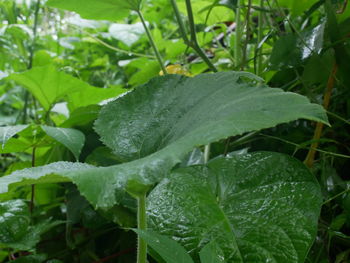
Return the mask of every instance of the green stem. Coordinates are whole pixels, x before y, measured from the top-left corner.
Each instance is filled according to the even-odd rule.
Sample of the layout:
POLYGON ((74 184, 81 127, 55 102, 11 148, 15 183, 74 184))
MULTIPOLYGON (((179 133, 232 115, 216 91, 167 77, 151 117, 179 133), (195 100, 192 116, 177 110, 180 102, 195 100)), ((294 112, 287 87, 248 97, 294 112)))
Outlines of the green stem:
POLYGON ((204 162, 205 164, 208 163, 210 156, 210 150, 211 146, 210 148, 211 145, 209 144, 207 145, 205 145, 204 154, 204 162))
POLYGON ((252 0, 248 0, 248 6, 246 14, 246 19, 245 23, 246 31, 245 36, 246 34, 245 41, 243 47, 241 69, 243 70, 246 63, 247 57, 247 50, 248 44, 250 37, 250 27, 251 29, 250 20, 250 16, 252 4, 252 0))
MULTIPOLYGON (((31 192, 30 209, 30 214, 32 215, 34 207, 35 191, 35 186, 33 183, 31 186, 31 192)), ((32 150, 32 155, 31 166, 34 167, 35 167, 36 153, 36 147, 34 146, 32 150)))
MULTIPOLYGON (((28 70, 32 68, 34 52, 35 48, 35 44, 37 35, 37 30, 39 13, 40 7, 40 0, 37 0, 35 8, 34 18, 33 33, 33 39, 30 47, 29 54, 28 66, 27 67, 28 70)), ((26 123, 27 121, 27 113, 29 102, 29 93, 26 89, 24 96, 24 103, 23 114, 22 123, 26 123)))
POLYGON ((173 10, 174 10, 178 25, 179 25, 179 29, 182 37, 186 45, 188 45, 190 41, 189 40, 187 36, 187 32, 183 21, 181 17, 181 15, 177 5, 176 0, 170 0, 170 1, 172 5, 173 10))
POLYGON ((258 20, 258 31, 256 47, 257 53, 256 75, 260 76, 262 71, 262 49, 260 46, 263 36, 263 13, 262 9, 264 6, 264 0, 260 0, 260 4, 261 10, 259 11, 258 20))
POLYGON ((240 66, 242 62, 241 60, 242 58, 241 41, 242 35, 242 27, 240 15, 241 10, 240 1, 241 0, 237 0, 236 17, 236 28, 235 47, 234 51, 235 63, 235 67, 238 69, 240 66))
MULTIPOLYGON (((196 36, 196 32, 193 14, 192 8, 190 0, 186 0, 186 7, 188 16, 190 31, 190 40, 188 40, 186 33, 182 33, 185 43, 195 51, 203 60, 208 66, 211 71, 216 72, 218 71, 214 65, 209 59, 200 47, 197 40, 196 36)), ((175 1, 172 1, 173 6, 180 28, 181 32, 185 32, 185 31, 183 23, 178 21, 182 21, 181 18, 179 11, 177 8, 175 1), (181 30, 181 25, 181 23, 183 27, 181 30)))
MULTIPOLYGON (((143 194, 137 198, 138 204, 137 217, 138 229, 145 230, 146 230, 147 226, 146 209, 146 194, 147 193, 143 194)), ((137 259, 137 263, 146 263, 147 261, 147 244, 145 240, 139 237, 138 238, 138 244, 137 259)))
POLYGON ((138 10, 137 13, 140 18, 147 35, 148 38, 153 49, 159 64, 164 74, 167 74, 167 72, 163 62, 162 58, 158 49, 150 32, 146 24, 146 22, 140 10, 138 10))

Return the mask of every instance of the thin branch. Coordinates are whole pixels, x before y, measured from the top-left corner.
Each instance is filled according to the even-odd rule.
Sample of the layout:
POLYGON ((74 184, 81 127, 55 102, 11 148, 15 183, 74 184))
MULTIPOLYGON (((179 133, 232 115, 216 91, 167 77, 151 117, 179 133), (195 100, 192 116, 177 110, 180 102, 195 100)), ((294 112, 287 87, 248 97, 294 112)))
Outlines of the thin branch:
POLYGON ((155 43, 150 31, 149 30, 145 20, 140 10, 137 10, 137 13, 141 20, 143 26, 145 30, 148 37, 150 43, 153 49, 159 64, 164 74, 167 74, 167 71, 164 65, 162 58, 158 49, 155 43))

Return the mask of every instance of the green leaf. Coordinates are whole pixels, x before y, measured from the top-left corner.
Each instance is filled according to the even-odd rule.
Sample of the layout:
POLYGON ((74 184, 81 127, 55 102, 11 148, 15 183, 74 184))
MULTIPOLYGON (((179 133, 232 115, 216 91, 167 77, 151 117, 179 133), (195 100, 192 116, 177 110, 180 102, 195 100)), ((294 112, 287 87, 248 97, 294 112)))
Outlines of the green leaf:
POLYGON ((141 36, 145 33, 145 30, 141 22, 138 22, 134 24, 120 24, 114 23, 110 25, 109 30, 108 30, 110 35, 114 38, 122 42, 128 46, 131 47, 134 43, 138 41, 141 36))
POLYGON ((167 263, 193 263, 193 261, 184 248, 178 243, 174 240, 150 230, 146 231, 138 229, 133 229, 140 237, 146 241, 148 245, 154 249, 167 263))
POLYGON ((278 39, 275 43, 271 54, 270 61, 271 66, 273 69, 277 69, 285 67, 291 67, 299 65, 302 61, 310 57, 311 55, 320 53, 323 47, 323 42, 325 26, 324 22, 316 26, 312 29, 308 31, 297 34, 288 34, 278 39))
POLYGON ((216 242, 211 242, 206 245, 203 248, 200 252, 199 254, 201 261, 201 263, 225 263, 224 258, 223 252, 217 244, 216 242))
POLYGON ((66 128, 77 126, 82 126, 91 124, 93 121, 97 119, 101 106, 97 105, 90 105, 85 107, 81 107, 75 110, 70 114, 69 119, 68 119, 63 123, 59 126, 66 128))
POLYGON ((121 93, 121 89, 109 89, 95 88, 80 80, 62 72, 57 71, 53 65, 47 65, 49 66, 35 67, 28 71, 21 73, 16 73, 9 76, 8 78, 13 80, 20 84, 31 92, 40 103, 46 111, 52 108, 54 104, 62 100, 67 100, 69 110, 72 111, 80 107, 98 103, 106 99, 117 96, 121 93))
POLYGON ((28 127, 28 125, 18 125, 14 126, 10 126, 0 127, 0 138, 1 150, 3 150, 8 140, 21 131, 28 127))
MULTIPOLYGON (((103 107, 96 123, 95 128, 100 135, 103 142, 112 149, 120 160, 129 162, 108 167, 88 167, 70 172, 67 163, 67 170, 51 169, 55 166, 44 166, 39 170, 29 170, 32 175, 38 172, 36 179, 52 173, 71 179, 78 187, 80 192, 96 207, 109 208, 118 203, 120 199, 125 198, 125 189, 130 181, 136 181, 140 184, 149 185, 159 182, 175 164, 180 163, 187 153, 197 146, 204 145, 230 136, 239 135, 249 131, 272 127, 278 124, 302 118, 328 123, 324 110, 321 106, 310 103, 307 98, 297 94, 285 92, 279 89, 273 89, 256 82, 257 77, 249 73, 237 72, 224 72, 213 74, 204 74, 192 78, 176 75, 170 75, 155 78, 143 86, 141 86, 103 107)), ((4 192, 9 183, 14 183, 27 177, 28 171, 23 172, 19 170, 16 177, 7 176, 0 179, 0 184, 4 192)), ((133 192, 129 187, 128 191, 133 192)))
POLYGON ((35 225, 31 224, 30 216, 28 207, 23 200, 11 200, 6 202, 0 203, 0 247, 12 248, 16 250, 33 250, 34 246, 40 241, 40 235, 48 230, 53 227, 61 223, 60 221, 50 222, 50 220, 43 221, 35 225))
POLYGON ((71 11, 75 12, 81 15, 81 17, 88 19, 101 20, 109 20, 114 21, 125 17, 129 15, 129 10, 134 10, 136 11, 140 10, 141 0, 49 0, 47 3, 48 6, 54 7, 71 11))
POLYGON ((317 181, 309 171, 300 161, 283 154, 266 152, 259 152, 251 154, 239 155, 232 158, 219 158, 209 163, 208 168, 201 166, 188 167, 174 171, 172 175, 162 181, 150 194, 148 198, 148 213, 150 225, 155 231, 168 235, 180 242, 188 251, 196 255, 203 246, 211 241, 215 241, 224 253, 226 262, 304 262, 307 253, 316 235, 318 218, 322 202, 322 195, 317 181))
POLYGON ((77 161, 78 159, 79 161, 79 156, 82 148, 84 145, 85 139, 85 135, 81 132, 78 130, 70 128, 61 128, 45 126, 44 125, 40 127, 45 131, 46 134, 62 144, 68 148, 74 155, 77 161))
POLYGON ((246 132, 271 127, 281 123, 303 118, 327 123, 327 119, 324 111, 321 106, 309 102, 307 98, 294 93, 283 92, 279 89, 273 89, 256 82, 256 76, 249 73, 237 72, 223 72, 214 74, 203 74, 192 78, 176 75, 155 78, 143 86, 112 102, 103 107, 95 124, 95 128, 104 143, 111 148, 121 160, 126 161, 138 159, 164 149, 172 150, 173 155, 181 156, 194 148, 230 136, 242 134, 246 132), (124 113, 115 115, 116 111, 124 113))
POLYGON ((47 258, 47 256, 43 254, 38 254, 34 255, 22 256, 12 261, 11 259, 11 262, 14 263, 36 263, 49 262, 44 260, 48 259, 47 258))
POLYGON ((64 174, 68 172, 81 171, 93 167, 93 166, 86 164, 76 162, 76 163, 67 162, 61 161, 63 162, 59 162, 48 164, 48 165, 31 168, 27 168, 13 172, 11 175, 7 176, 0 177, 0 193, 8 192, 9 186, 14 187, 25 185, 48 183, 68 182, 70 181, 69 177, 64 177, 64 174))
POLYGON ((13 126, 0 127, 0 135, 2 139, 2 145, 5 146, 0 149, 0 153, 4 153, 17 152, 24 151, 35 144, 39 141, 44 137, 45 133, 50 137, 59 142, 69 149, 74 155, 77 160, 78 160, 80 153, 85 141, 85 135, 78 130, 70 128, 61 128, 53 127, 42 125, 19 125, 13 126), (20 134, 20 138, 10 138, 19 133, 20 134))

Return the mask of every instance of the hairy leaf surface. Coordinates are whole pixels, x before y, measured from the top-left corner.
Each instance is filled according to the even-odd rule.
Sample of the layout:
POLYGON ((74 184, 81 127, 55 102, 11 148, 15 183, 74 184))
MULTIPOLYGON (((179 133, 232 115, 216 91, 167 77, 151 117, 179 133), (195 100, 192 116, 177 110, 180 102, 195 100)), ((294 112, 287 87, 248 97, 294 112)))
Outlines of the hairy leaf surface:
POLYGON ((209 163, 208 167, 198 166, 179 169, 159 184, 151 193, 148 198, 148 213, 152 228, 156 231, 172 237, 181 243, 191 254, 196 255, 203 246, 211 241, 215 241, 225 254, 225 262, 304 262, 307 252, 315 237, 322 199, 319 185, 314 177, 302 163, 295 159, 283 154, 266 152, 259 152, 228 158, 219 158, 209 163))

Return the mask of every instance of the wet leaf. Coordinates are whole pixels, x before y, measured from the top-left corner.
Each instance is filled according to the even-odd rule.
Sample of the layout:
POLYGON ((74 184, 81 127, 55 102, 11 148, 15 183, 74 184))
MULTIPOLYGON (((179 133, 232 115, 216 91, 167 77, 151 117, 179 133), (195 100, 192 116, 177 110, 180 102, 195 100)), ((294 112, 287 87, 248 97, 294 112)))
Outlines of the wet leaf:
POLYGON ((325 23, 321 23, 310 30, 299 34, 293 34, 291 33, 281 37, 275 43, 271 54, 270 61, 271 68, 276 69, 289 67, 293 67, 299 65, 303 61, 309 58, 310 56, 315 55, 320 53, 323 47, 324 37, 325 23))
POLYGON ((35 245, 40 241, 40 235, 56 225, 61 223, 60 221, 50 222, 50 220, 46 220, 39 223, 33 226, 30 219, 29 209, 24 200, 17 200, 11 200, 6 202, 0 203, 0 246, 10 248, 17 250, 33 250, 35 245))
POLYGON ((188 167, 175 170, 169 178, 165 178, 148 196, 148 214, 151 228, 156 231, 169 236, 178 241, 192 254, 196 255, 204 245, 212 241, 216 242, 224 253, 226 262, 304 262, 307 253, 316 235, 318 218, 322 201, 321 191, 316 179, 300 161, 283 154, 266 152, 259 152, 251 154, 241 155, 230 158, 220 158, 209 163, 208 168, 201 166, 188 167))
MULTIPOLYGON (((11 175, 0 178, 0 184, 5 192, 9 184, 18 182, 24 179, 30 174, 32 178, 39 179, 47 174, 56 174, 73 181, 77 185, 80 192, 96 207, 109 208, 118 203, 120 199, 125 198, 125 189, 129 182, 133 181, 146 186, 159 182, 175 164, 180 163, 187 153, 197 146, 204 145, 234 135, 239 135, 246 132, 271 127, 281 123, 303 118, 327 123, 327 119, 324 111, 321 106, 311 103, 304 97, 297 94, 284 92, 279 89, 273 89, 257 82, 258 78, 250 73, 226 72, 213 74, 204 74, 192 78, 176 75, 170 75, 155 78, 143 86, 141 86, 103 107, 95 126, 103 142, 113 150, 119 160, 130 162, 108 167, 96 167, 88 166, 70 171, 69 166, 74 167, 72 163, 67 163, 67 168, 61 171, 59 162, 57 167, 53 164, 30 170, 17 171, 15 176, 11 175)), ((133 192, 129 187, 128 191, 133 192)))
POLYGON ((206 245, 203 248, 200 252, 199 254, 201 261, 201 263, 225 263, 224 258, 223 252, 217 244, 216 242, 211 242, 206 245))
POLYGON ((117 156, 124 161, 129 161, 148 156, 153 153, 166 149, 169 153, 171 147, 173 154, 183 151, 179 148, 187 148, 184 152, 188 152, 195 147, 233 135, 239 135, 249 131, 272 127, 281 123, 303 118, 325 122, 326 118, 324 111, 319 105, 311 104, 305 97, 292 93, 286 93, 279 89, 272 89, 258 82, 256 75, 240 72, 224 72, 213 74, 203 74, 192 78, 176 75, 155 78, 143 86, 112 102, 103 107, 95 124, 95 128, 104 143, 112 149, 117 156), (116 111, 124 114, 115 115, 116 111))

